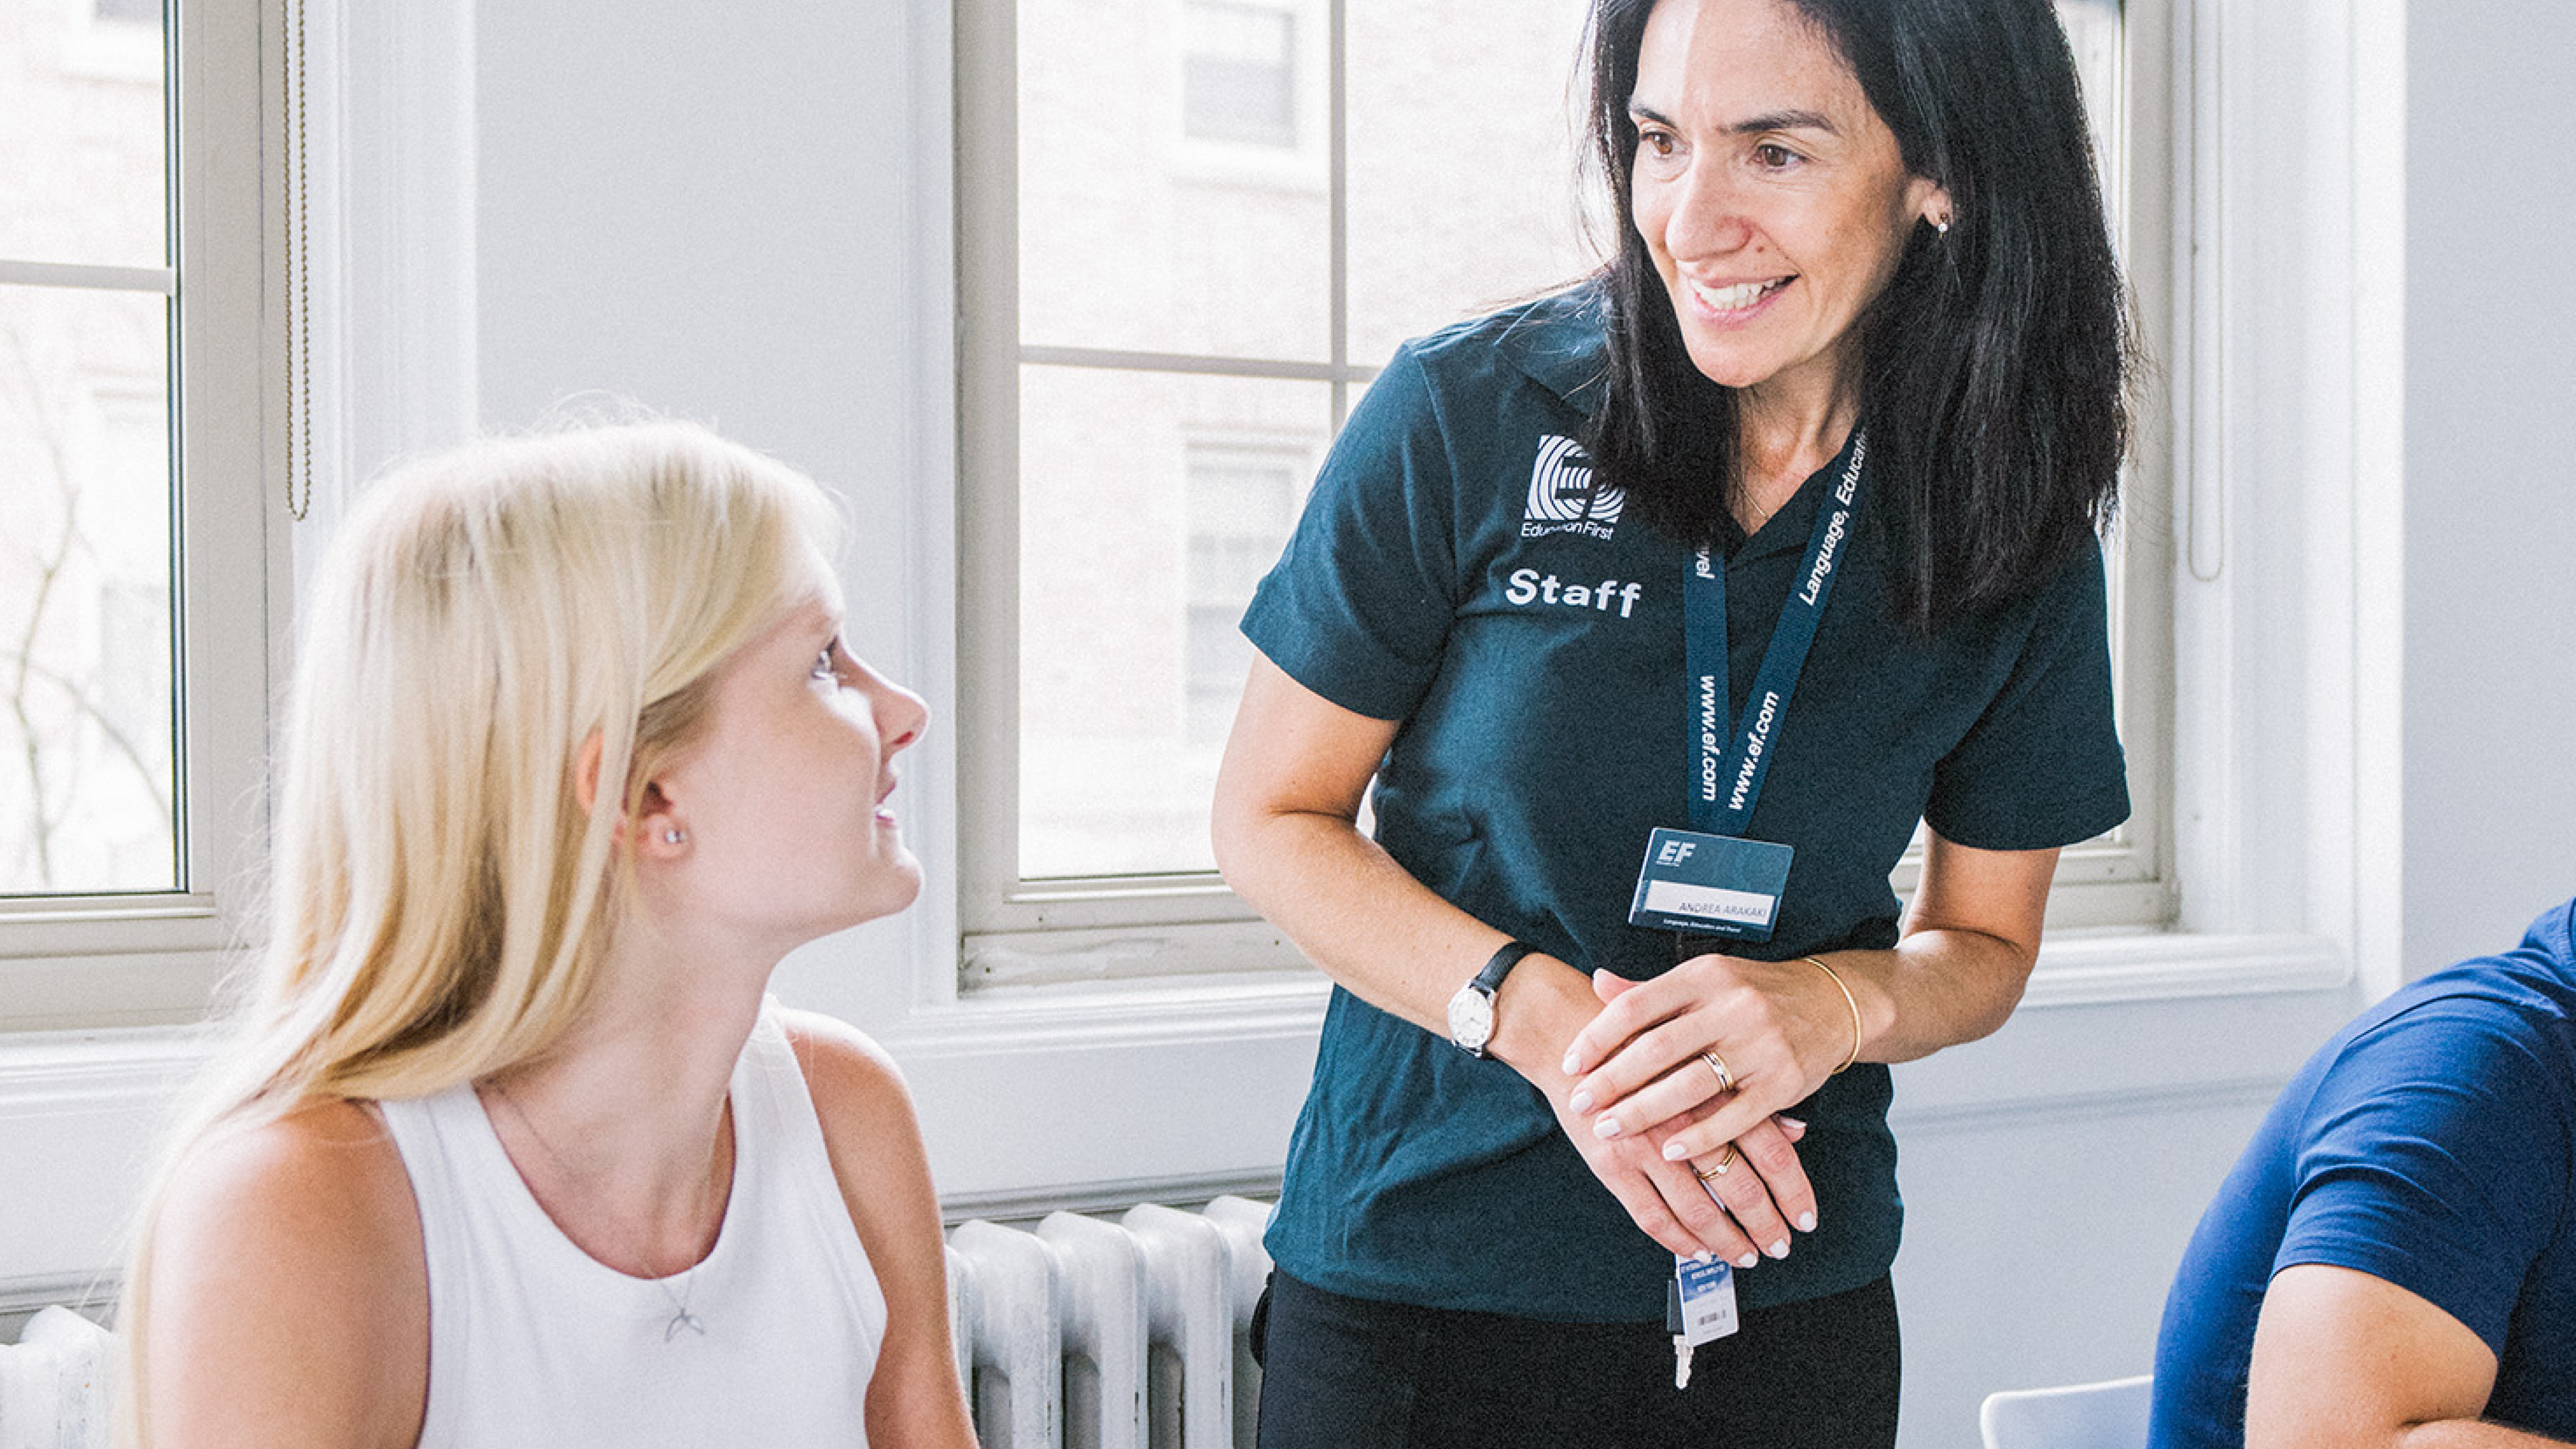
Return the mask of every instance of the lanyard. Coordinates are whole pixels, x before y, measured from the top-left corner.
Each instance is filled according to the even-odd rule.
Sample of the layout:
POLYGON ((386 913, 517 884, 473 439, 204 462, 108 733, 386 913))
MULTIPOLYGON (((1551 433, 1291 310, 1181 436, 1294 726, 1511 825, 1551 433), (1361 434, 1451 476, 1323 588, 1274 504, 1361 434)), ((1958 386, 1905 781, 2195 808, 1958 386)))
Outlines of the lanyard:
POLYGON ((1687 730, 1694 743, 1695 766, 1688 791, 1689 813, 1694 830, 1732 837, 1744 835, 1772 760, 1773 744, 1822 619, 1859 499, 1866 453, 1865 432, 1854 437, 1847 466, 1818 515, 1801 568, 1775 626, 1741 718, 1730 733, 1724 720, 1729 694, 1725 568, 1708 544, 1702 543, 1683 572, 1686 665, 1692 684, 1687 730))

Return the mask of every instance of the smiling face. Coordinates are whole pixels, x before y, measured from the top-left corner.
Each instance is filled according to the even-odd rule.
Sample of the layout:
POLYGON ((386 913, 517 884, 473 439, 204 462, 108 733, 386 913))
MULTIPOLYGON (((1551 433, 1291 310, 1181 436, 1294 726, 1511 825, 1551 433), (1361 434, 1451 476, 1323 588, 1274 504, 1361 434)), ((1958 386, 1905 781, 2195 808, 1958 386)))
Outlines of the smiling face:
POLYGON ((1645 25, 1629 111, 1639 133, 1632 183, 1632 219, 1662 278, 1692 362, 1711 380, 1771 400, 1833 407, 1857 380, 1854 323, 1890 280, 1917 223, 1947 217, 1950 201, 1932 181, 1906 171, 1899 145, 1824 32, 1784 0, 1659 0, 1645 25))
POLYGON ((706 920, 739 928, 785 949, 840 928, 900 910, 917 896, 923 877, 887 802, 898 782, 893 757, 918 739, 928 719, 924 702, 852 657, 839 641, 839 608, 829 589, 821 589, 735 653, 716 676, 704 733, 655 783, 661 792, 645 824, 644 849, 685 866, 681 905, 706 920), (672 828, 685 837, 676 847, 663 837, 672 828))

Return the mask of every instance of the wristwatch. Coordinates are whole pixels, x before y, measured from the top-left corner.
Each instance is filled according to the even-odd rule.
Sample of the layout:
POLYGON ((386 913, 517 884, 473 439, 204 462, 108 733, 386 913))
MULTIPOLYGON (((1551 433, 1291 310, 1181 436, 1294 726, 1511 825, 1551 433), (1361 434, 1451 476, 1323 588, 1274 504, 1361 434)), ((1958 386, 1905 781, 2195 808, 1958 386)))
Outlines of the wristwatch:
POLYGON ((1524 958, 1540 948, 1515 939, 1497 950, 1478 974, 1451 997, 1447 1006, 1447 1020, 1452 1043, 1473 1057, 1483 1058, 1494 1031, 1494 999, 1507 974, 1524 958))

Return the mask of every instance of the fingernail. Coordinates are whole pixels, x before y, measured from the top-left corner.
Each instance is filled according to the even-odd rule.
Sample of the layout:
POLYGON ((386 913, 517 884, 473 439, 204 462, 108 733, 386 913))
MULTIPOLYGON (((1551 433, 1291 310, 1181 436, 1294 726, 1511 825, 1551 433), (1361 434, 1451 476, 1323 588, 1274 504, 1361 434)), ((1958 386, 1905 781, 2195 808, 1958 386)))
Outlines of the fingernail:
POLYGON ((1613 1139, 1619 1136, 1622 1129, 1616 1117, 1606 1115, 1596 1119, 1594 1130, 1597 1137, 1603 1139, 1613 1139))
POLYGON ((1758 1265, 1759 1259, 1757 1255, 1749 1252, 1736 1260, 1735 1266, 1746 1269, 1754 1268, 1758 1265))
POLYGON ((1662 1157, 1668 1161, 1677 1161, 1683 1159, 1687 1154, 1688 1148, 1681 1142, 1676 1140, 1666 1144, 1662 1150, 1662 1157))
POLYGON ((1768 1254, 1775 1259, 1786 1257, 1789 1250, 1789 1242, 1785 1238, 1770 1245, 1767 1250, 1768 1254))
POLYGON ((1562 1069, 1566 1075, 1575 1075, 1579 1073, 1579 1055, 1569 1050, 1562 1062, 1562 1069))
POLYGON ((1779 1115, 1777 1119, 1784 1129, 1790 1131, 1803 1132, 1809 1126, 1805 1121, 1784 1115, 1779 1115))
POLYGON ((1712 1254, 1703 1247, 1694 1254, 1694 1262, 1704 1266, 1712 1260, 1712 1254))
POLYGON ((1586 1112, 1592 1108, 1594 1101, 1591 1093, 1587 1090, 1578 1090, 1570 1099, 1570 1108, 1577 1112, 1586 1112))
POLYGON ((1816 1218, 1814 1212, 1801 1213, 1796 1221, 1796 1225, 1800 1231, 1813 1231, 1816 1224, 1816 1218))

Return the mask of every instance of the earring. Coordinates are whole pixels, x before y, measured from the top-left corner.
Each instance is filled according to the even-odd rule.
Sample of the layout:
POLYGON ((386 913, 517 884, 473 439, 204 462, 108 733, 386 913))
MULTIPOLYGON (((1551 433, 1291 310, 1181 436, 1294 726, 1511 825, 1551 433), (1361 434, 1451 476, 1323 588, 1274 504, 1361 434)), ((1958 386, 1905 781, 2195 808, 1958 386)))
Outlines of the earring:
POLYGON ((1946 239, 1951 227, 1951 218, 1946 214, 1933 220, 1933 224, 1938 234, 1946 239))
POLYGON ((675 846, 684 843, 686 839, 685 833, 677 827, 665 829, 663 836, 664 843, 675 846))

